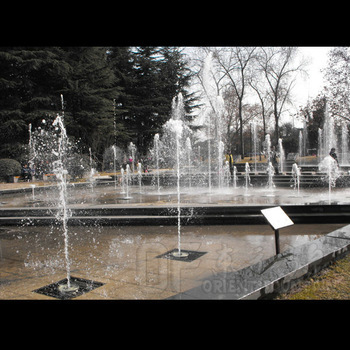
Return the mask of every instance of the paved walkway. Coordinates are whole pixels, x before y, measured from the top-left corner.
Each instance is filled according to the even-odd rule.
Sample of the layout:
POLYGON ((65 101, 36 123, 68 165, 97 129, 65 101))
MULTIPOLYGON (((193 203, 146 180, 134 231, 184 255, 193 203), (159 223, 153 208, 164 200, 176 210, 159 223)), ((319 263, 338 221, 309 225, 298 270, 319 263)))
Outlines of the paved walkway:
MULTIPOLYGON (((75 299, 163 299, 184 297, 197 299, 198 294, 191 294, 195 288, 209 288, 208 281, 225 273, 229 274, 273 257, 275 248, 273 231, 268 225, 220 226, 188 226, 182 228, 181 245, 182 249, 206 253, 191 262, 173 260, 157 257, 177 247, 177 226, 103 227, 69 227, 69 255, 71 276, 103 283, 100 287, 79 296, 75 299)), ((36 299, 55 300, 55 298, 33 292, 40 288, 64 279, 67 274, 64 252, 64 236, 60 228, 25 226, 23 227, 0 227, 0 299, 36 299)), ((327 225, 294 225, 280 231, 281 252, 303 245, 311 240, 316 240, 325 234, 342 227, 339 223, 327 225)), ((199 296, 210 299, 219 295, 209 293, 199 296)))
MULTIPOLYGON (((69 255, 71 276, 102 283, 102 285, 75 298, 78 299, 138 299, 199 298, 210 299, 241 298, 245 296, 232 291, 232 280, 238 281, 236 276, 255 276, 257 289, 247 291, 251 298, 258 298, 274 291, 274 277, 278 281, 277 286, 302 275, 326 263, 336 255, 346 252, 349 241, 349 227, 336 224, 300 224, 285 228, 280 233, 281 255, 277 260, 274 256, 274 233, 268 225, 250 225, 186 226, 182 227, 181 238, 182 249, 206 253, 189 262, 157 257, 177 247, 177 226, 149 226, 127 227, 79 226, 69 227, 69 255), (281 271, 280 277, 276 278, 276 271, 281 271), (229 286, 225 291, 222 286, 229 286), (304 260, 305 256, 311 259, 304 260)), ((0 299, 42 299, 51 300, 56 298, 34 292, 39 288, 55 283, 65 278, 67 274, 64 252, 64 237, 61 227, 41 227, 22 225, 10 227, 0 226, 0 299)), ((30 185, 42 186, 51 183, 35 182, 33 183, 0 184, 0 190, 32 189, 30 185)), ((238 285, 243 285, 241 279, 238 285)))

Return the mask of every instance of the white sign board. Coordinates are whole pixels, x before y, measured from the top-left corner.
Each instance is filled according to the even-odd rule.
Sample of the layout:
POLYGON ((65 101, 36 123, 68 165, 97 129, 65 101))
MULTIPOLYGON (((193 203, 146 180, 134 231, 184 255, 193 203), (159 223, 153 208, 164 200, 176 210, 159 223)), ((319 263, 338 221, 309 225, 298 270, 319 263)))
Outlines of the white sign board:
POLYGON ((265 209, 261 210, 261 212, 267 220, 274 230, 277 230, 284 227, 290 226, 294 224, 293 222, 282 209, 281 207, 272 207, 274 208, 265 209))

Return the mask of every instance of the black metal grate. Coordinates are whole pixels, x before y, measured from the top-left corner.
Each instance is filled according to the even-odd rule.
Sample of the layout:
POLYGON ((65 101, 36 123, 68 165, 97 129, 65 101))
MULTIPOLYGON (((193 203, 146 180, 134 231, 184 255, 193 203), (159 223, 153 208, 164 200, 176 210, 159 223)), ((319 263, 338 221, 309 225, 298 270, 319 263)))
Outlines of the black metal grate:
POLYGON ((67 278, 61 280, 57 282, 40 288, 33 291, 33 292, 56 298, 63 300, 68 300, 77 297, 86 293, 103 285, 104 283, 88 280, 71 276, 70 281, 71 285, 75 285, 78 287, 76 290, 72 291, 61 292, 58 286, 67 284, 67 278))
POLYGON ((178 249, 177 248, 172 250, 158 256, 155 258, 163 258, 167 259, 174 260, 189 262, 193 261, 207 253, 207 252, 194 251, 181 249, 181 252, 186 253, 189 255, 185 257, 178 257, 174 255, 173 254, 173 253, 178 251, 178 249))

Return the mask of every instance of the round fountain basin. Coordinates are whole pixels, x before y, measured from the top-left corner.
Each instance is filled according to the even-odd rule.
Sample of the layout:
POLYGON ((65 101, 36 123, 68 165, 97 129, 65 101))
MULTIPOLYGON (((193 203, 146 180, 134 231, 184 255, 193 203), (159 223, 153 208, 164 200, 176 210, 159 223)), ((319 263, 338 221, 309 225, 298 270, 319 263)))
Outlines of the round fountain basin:
MULTIPOLYGON (((210 191, 208 188, 198 187, 183 187, 181 190, 181 204, 189 206, 224 205, 240 206, 243 205, 269 205, 320 204, 320 205, 333 203, 342 204, 350 204, 350 188, 332 188, 331 196, 327 188, 303 188, 298 191, 291 188, 276 188, 268 189, 265 187, 251 187, 247 189, 243 187, 236 188, 230 187, 214 188, 210 191)), ((119 187, 116 188, 112 185, 98 185, 92 189, 86 186, 74 186, 70 187, 67 200, 69 206, 80 207, 107 207, 140 206, 167 206, 171 207, 177 204, 177 189, 174 187, 164 187, 159 191, 151 186, 143 186, 141 193, 138 186, 132 186, 130 189, 130 194, 128 198, 123 195, 119 187)), ((57 202, 57 196, 54 195, 55 187, 51 188, 43 188, 37 187, 36 190, 35 200, 33 200, 31 193, 22 191, 14 192, 8 194, 4 191, 1 192, 0 208, 24 208, 55 207, 57 202)))

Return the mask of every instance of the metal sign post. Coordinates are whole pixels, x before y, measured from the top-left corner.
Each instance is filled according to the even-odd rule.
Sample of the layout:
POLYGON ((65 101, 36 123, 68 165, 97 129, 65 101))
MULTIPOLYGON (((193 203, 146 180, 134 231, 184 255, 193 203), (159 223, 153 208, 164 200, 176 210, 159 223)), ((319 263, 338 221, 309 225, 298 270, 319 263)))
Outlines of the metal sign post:
POLYGON ((275 230, 275 241, 276 255, 280 253, 279 238, 279 230, 275 230))
POLYGON ((274 231, 275 233, 275 242, 276 254, 280 254, 279 235, 279 229, 289 226, 293 225, 294 223, 293 222, 282 209, 281 207, 272 207, 274 208, 270 208, 261 210, 261 212, 274 231))

